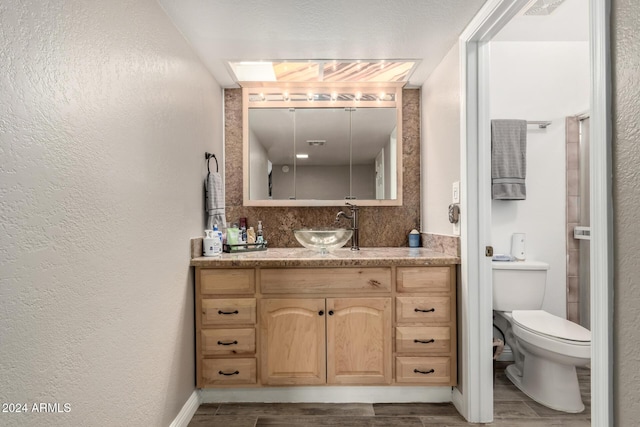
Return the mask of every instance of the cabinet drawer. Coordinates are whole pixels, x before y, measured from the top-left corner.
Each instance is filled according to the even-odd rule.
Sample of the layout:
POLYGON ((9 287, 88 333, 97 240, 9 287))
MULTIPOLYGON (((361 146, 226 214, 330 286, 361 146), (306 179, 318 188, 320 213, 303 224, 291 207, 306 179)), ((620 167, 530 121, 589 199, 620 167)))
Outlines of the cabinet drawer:
POLYGON ((450 291, 451 281, 451 267, 398 267, 396 273, 396 288, 398 292, 446 292, 450 291))
POLYGON ((451 385, 451 361, 449 357, 396 357, 396 383, 408 383, 438 385, 451 385))
POLYGON ((202 299, 202 312, 201 321, 203 326, 222 325, 230 325, 255 324, 256 320, 256 298, 243 298, 239 299, 202 299))
POLYGON ((286 294, 290 293, 303 294, 331 292, 358 293, 365 291, 369 293, 381 292, 388 293, 391 289, 391 268, 299 268, 277 269, 261 269, 260 274, 261 290, 263 294, 286 294))
POLYGON ((451 342, 450 327, 396 327, 396 352, 401 353, 449 353, 451 349, 451 342))
POLYGON ((200 294, 254 294, 255 290, 255 274, 253 269, 200 269, 200 294))
POLYGON ((205 329, 201 331, 202 343, 202 354, 206 356, 214 356, 243 354, 254 354, 256 346, 255 341, 255 328, 248 328, 246 329, 205 329))
POLYGON ((233 384, 256 384, 256 358, 236 358, 234 359, 204 359, 202 362, 202 375, 205 386, 210 385, 233 384))
POLYGON ((396 321, 399 323, 411 323, 415 322, 424 323, 448 323, 450 320, 451 306, 451 298, 447 296, 436 296, 432 297, 396 297, 396 321))

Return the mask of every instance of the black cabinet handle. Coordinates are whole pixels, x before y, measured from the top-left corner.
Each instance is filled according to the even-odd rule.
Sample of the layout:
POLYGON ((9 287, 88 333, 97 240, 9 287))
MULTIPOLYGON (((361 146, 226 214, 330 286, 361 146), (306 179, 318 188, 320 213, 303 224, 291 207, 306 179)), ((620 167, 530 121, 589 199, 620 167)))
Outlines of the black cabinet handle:
POLYGON ((413 310, 416 312, 428 313, 429 312, 435 312, 435 308, 427 309, 427 310, 416 308, 413 310))
POLYGON ((233 345, 237 345, 238 343, 238 342, 234 340, 233 342, 226 342, 218 341, 217 344, 220 345, 226 346, 233 345))
POLYGON ((237 371, 235 371, 231 373, 226 373, 222 371, 218 371, 220 372, 217 374, 227 376, 238 375, 239 373, 239 371, 235 370, 237 371))
POLYGON ((327 313, 331 316, 334 315, 334 311, 332 310, 331 310, 327 313))
POLYGON ((427 344, 435 342, 435 339, 425 340, 414 339, 414 343, 427 344))
POLYGON ((239 314, 238 310, 234 310, 233 312, 227 312, 220 310, 219 309, 218 314, 227 315, 239 314))
POLYGON ((324 314, 324 312, 325 311, 321 310, 318 312, 319 316, 323 316, 324 314))
POLYGON ((425 374, 430 374, 435 372, 434 369, 430 369, 429 371, 421 371, 417 369, 414 369, 414 373, 425 374))

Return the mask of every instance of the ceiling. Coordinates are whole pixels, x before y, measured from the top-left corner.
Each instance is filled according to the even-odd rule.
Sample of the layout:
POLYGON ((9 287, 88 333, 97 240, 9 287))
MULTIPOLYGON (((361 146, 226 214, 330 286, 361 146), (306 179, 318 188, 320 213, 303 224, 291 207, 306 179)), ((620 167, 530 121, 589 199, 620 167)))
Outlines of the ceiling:
POLYGON ((222 87, 233 87, 237 86, 228 67, 227 61, 291 60, 317 59, 374 60, 411 59, 420 61, 410 77, 408 86, 420 87, 456 41, 467 24, 486 0, 353 0, 349 1, 325 0, 220 0, 214 1, 192 0, 158 0, 173 22, 189 41, 222 87))
POLYGON ((565 0, 549 15, 535 16, 525 15, 526 7, 506 24, 504 28, 491 40, 493 41, 548 41, 552 42, 573 41, 589 41, 589 3, 584 0, 565 0))

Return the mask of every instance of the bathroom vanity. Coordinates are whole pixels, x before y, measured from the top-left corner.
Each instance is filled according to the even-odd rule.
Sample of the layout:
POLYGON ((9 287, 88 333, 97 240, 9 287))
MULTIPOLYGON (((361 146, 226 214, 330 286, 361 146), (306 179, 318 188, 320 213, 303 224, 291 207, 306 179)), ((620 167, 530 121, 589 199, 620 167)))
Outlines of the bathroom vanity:
POLYGON ((224 254, 219 258, 196 257, 190 262, 195 269, 196 380, 198 388, 318 385, 419 385, 450 386, 457 384, 456 341, 456 268, 459 258, 420 248, 367 248, 355 252, 344 247, 324 256, 303 248, 272 248, 267 251, 237 254, 224 254))

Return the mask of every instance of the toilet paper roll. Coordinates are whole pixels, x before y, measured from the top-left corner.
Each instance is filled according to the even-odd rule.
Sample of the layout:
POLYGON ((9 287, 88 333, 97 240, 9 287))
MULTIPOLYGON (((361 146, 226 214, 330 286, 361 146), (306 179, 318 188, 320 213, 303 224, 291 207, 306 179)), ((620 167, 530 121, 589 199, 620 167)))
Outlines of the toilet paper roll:
POLYGON ((524 261, 526 257, 525 246, 525 233, 515 233, 512 235, 511 246, 511 254, 515 259, 520 261, 524 261))

